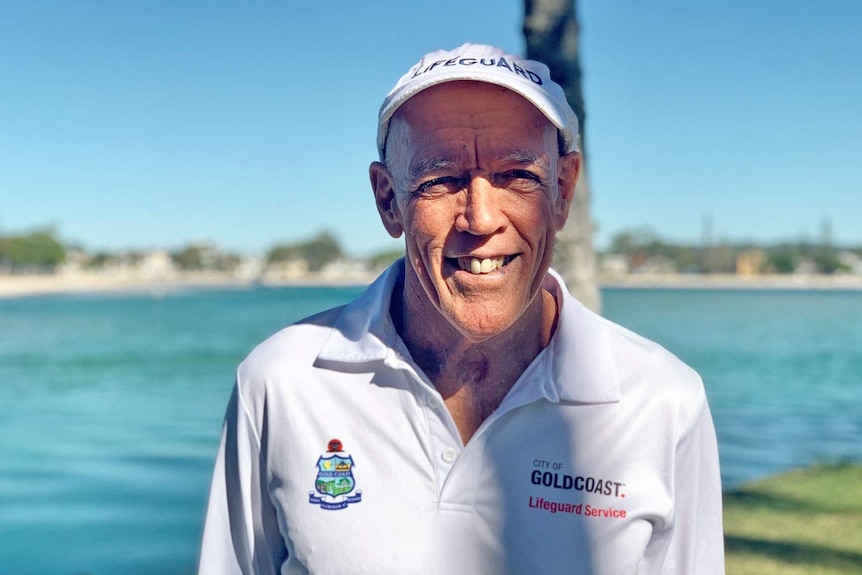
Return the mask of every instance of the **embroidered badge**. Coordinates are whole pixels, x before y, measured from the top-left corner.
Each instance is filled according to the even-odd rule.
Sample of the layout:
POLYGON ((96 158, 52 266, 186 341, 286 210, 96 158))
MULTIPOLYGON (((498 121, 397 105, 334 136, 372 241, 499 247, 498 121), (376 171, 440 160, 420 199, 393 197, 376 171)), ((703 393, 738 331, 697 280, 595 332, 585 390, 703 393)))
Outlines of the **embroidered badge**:
POLYGON ((331 439, 328 444, 327 452, 321 455, 317 462, 318 471, 315 482, 315 491, 309 492, 309 503, 319 505, 322 509, 331 510, 345 509, 349 504, 361 502, 362 491, 357 491, 351 495, 355 488, 356 483, 353 473, 354 462, 351 455, 344 452, 342 442, 337 439, 331 439))

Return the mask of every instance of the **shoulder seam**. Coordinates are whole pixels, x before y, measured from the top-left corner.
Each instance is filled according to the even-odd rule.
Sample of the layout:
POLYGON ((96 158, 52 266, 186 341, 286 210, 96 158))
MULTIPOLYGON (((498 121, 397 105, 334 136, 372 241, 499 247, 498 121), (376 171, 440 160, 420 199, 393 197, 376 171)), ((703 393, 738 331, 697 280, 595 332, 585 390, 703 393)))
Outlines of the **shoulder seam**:
POLYGON ((702 412, 708 404, 705 387, 701 375, 693 370, 698 380, 699 384, 697 400, 698 404, 693 411, 692 415, 686 423, 682 431, 679 436, 679 441, 681 442, 683 438, 687 436, 700 417, 702 412))
POLYGON ((246 419, 254 437, 257 449, 260 450, 262 445, 260 435, 256 427, 250 411, 245 401, 242 391, 242 385, 238 370, 237 371, 236 377, 237 397, 239 405, 243 412, 246 419))

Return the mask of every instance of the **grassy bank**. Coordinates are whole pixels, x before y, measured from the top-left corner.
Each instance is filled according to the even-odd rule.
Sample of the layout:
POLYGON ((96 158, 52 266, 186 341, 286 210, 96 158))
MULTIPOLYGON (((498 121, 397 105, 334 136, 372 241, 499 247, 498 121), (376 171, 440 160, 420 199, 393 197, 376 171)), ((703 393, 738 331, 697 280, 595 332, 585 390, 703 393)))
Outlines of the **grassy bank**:
POLYGON ((724 515, 728 575, 857 575, 862 573, 862 466, 841 465, 837 466, 819 466, 773 477, 725 494, 724 515))

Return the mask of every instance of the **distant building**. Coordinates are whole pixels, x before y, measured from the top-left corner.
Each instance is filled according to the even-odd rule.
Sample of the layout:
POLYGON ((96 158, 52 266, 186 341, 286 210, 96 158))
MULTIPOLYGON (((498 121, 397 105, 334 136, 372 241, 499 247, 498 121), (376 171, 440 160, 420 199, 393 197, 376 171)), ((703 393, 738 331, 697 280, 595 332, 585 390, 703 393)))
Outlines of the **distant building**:
POLYGON ((818 267, 816 263, 813 259, 809 258, 802 258, 794 270, 794 275, 803 276, 809 275, 813 275, 818 273, 818 267))
POLYGON ((847 269, 846 273, 854 275, 862 275, 862 256, 854 252, 848 251, 842 251, 838 253, 838 259, 842 266, 846 267, 847 269))
POLYGON ((214 242, 207 240, 200 240, 191 244, 190 247, 199 251, 202 269, 211 270, 223 268, 223 260, 225 255, 214 242))
POLYGON ((350 282, 366 283, 373 279, 374 274, 369 270, 369 266, 367 261, 359 259, 352 259, 342 258, 333 262, 326 264, 320 272, 321 279, 334 282, 350 282))
POLYGON ((73 275, 81 273, 84 270, 89 258, 87 253, 80 249, 72 248, 68 248, 66 251, 66 257, 64 262, 58 266, 56 273, 64 275, 73 275))
POLYGON ((266 259, 261 255, 240 256, 239 262, 234 272, 234 276, 239 279, 247 281, 256 281, 261 278, 266 268, 266 259))
POLYGON ((137 262, 136 267, 137 274, 143 279, 152 280, 160 280, 170 278, 176 274, 177 268, 169 252, 165 250, 155 250, 144 254, 142 258, 137 262))
POLYGON ((262 281, 267 282, 273 282, 294 281, 301 280, 307 277, 309 273, 309 267, 307 262, 303 259, 293 259, 289 260, 274 262, 270 262, 261 276, 262 281))
POLYGON ((603 275, 610 276, 620 276, 628 274, 630 270, 629 259, 625 254, 611 253, 603 254, 600 259, 600 270, 603 275))
POLYGON ((736 274, 740 276, 746 276, 759 275, 765 265, 767 258, 766 254, 764 250, 755 248, 743 251, 738 254, 736 258, 736 274))
POLYGON ((670 258, 665 256, 655 255, 646 258, 641 265, 634 269, 634 273, 645 274, 669 274, 676 273, 677 271, 676 263, 670 258))

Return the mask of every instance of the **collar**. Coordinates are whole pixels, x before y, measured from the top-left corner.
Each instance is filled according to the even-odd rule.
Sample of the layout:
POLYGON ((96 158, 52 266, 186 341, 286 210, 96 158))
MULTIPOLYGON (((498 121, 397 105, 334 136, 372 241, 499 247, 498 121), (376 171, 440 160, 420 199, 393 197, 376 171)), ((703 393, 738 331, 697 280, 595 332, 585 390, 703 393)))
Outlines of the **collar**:
MULTIPOLYGON (((555 297, 559 314, 556 331, 549 345, 536 359, 543 365, 531 365, 528 370, 540 366, 541 394, 551 402, 604 403, 620 401, 618 378, 609 339, 610 332, 607 321, 587 309, 569 293, 561 277, 550 269, 542 285, 555 297)), ((404 272, 403 257, 385 270, 361 296, 346 306, 334 324, 331 334, 318 355, 320 361, 341 363, 361 363, 383 361, 404 347, 388 313, 395 284, 404 272)))
POLYGON ((333 326, 331 334, 318 355, 319 360, 346 363, 361 363, 385 360, 397 346, 400 339, 389 314, 390 302, 395 285, 403 273, 405 259, 401 258, 384 271, 368 288, 361 296, 346 305, 333 326))
POLYGON ((558 400, 579 403, 609 403, 620 401, 620 386, 610 339, 611 332, 608 321, 588 309, 569 293, 561 277, 553 269, 549 271, 542 286, 555 297, 558 308, 558 326, 546 350, 547 373, 546 393, 551 401, 558 400))

